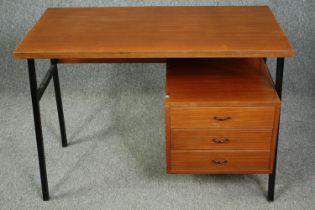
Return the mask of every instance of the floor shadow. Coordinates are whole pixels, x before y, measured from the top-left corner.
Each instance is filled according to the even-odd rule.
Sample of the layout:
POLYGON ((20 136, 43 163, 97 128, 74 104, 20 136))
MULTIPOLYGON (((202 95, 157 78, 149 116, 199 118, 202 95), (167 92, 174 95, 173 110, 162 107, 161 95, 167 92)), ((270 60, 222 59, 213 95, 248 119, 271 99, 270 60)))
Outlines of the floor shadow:
POLYGON ((34 188, 34 190, 38 196, 38 197, 42 197, 42 190, 40 184, 38 184, 35 180, 34 175, 32 175, 28 173, 23 173, 26 174, 28 178, 30 181, 32 188, 34 188))
MULTIPOLYGON (((91 134, 83 136, 79 136, 85 129, 87 124, 91 123, 94 119, 104 108, 104 103, 100 103, 85 119, 80 122, 80 126, 77 126, 68 139, 68 147, 74 146, 78 144, 89 142, 92 143, 86 149, 84 153, 80 155, 73 165, 69 168, 67 170, 63 175, 61 179, 53 186, 52 186, 50 191, 53 196, 54 193, 53 199, 57 199, 67 195, 74 194, 80 194, 83 189, 89 189, 86 187, 81 187, 78 189, 72 189, 59 195, 58 192, 62 186, 62 185, 66 184, 76 170, 80 169, 81 165, 88 156, 92 154, 94 150, 98 147, 99 142, 107 136, 112 130, 112 125, 111 125, 105 129, 100 129, 102 130, 95 131, 91 134)), ((48 126, 52 124, 47 122, 48 126)))
MULTIPOLYGON (((70 135, 68 135, 67 122, 66 118, 65 120, 66 128, 68 144, 69 146, 72 145, 84 142, 84 138, 81 137, 79 141, 78 143, 76 139, 83 131, 86 126, 86 125, 90 123, 95 117, 95 115, 99 113, 100 111, 104 109, 104 105, 106 105, 107 104, 100 103, 99 106, 82 121, 81 121, 79 126, 76 126, 75 130, 72 131, 70 135)), ((60 130, 56 130, 58 129, 54 126, 52 126, 52 123, 57 123, 59 129, 59 120, 58 118, 56 122, 52 122, 51 119, 43 118, 42 121, 44 121, 43 126, 44 127, 46 127, 49 132, 61 143, 61 137, 60 130)), ((56 115, 58 114, 56 109, 56 115)))
MULTIPOLYGON (((115 74, 111 82, 111 90, 107 90, 117 104, 109 109, 112 114, 111 125, 105 130, 101 130, 89 135, 81 136, 87 124, 91 123, 95 117, 104 107, 103 103, 98 106, 93 112, 80 123, 68 138, 69 147, 89 141, 93 141, 92 143, 71 167, 66 171, 61 179, 51 189, 51 193, 55 194, 54 199, 58 199, 65 196, 75 193, 80 194, 82 190, 88 189, 83 186, 78 189, 72 189, 64 193, 58 194, 59 189, 71 178, 74 171, 79 169, 82 162, 97 148, 98 143, 97 139, 102 139, 111 132, 116 132, 121 136, 119 145, 127 149, 136 161, 138 171, 140 169, 144 176, 150 177, 159 176, 165 176, 165 163, 164 130, 162 129, 158 137, 154 136, 156 126, 160 127, 164 127, 164 123, 156 116, 150 112, 150 106, 164 110, 163 102, 164 98, 164 94, 159 88, 149 88, 154 78, 149 75, 153 73, 142 68, 138 73, 152 79, 150 79, 139 85, 138 81, 139 75, 135 75, 127 69, 124 70, 120 69, 115 74), (138 96, 148 95, 159 96, 160 105, 146 103, 148 104, 142 104, 149 101, 144 100, 139 103, 134 101, 123 100, 124 95, 128 95, 132 86, 132 95, 138 96), (138 104, 143 106, 146 111, 136 115, 133 112, 133 108, 137 109, 138 104), (136 134, 130 138, 131 132, 137 132, 136 134), (153 124, 148 127, 146 120, 153 124), (124 83, 120 83, 123 79, 124 83)), ((51 126, 51 122, 45 121, 46 125, 52 134, 60 139, 59 133, 55 128, 51 126)), ((67 125, 67 118, 65 120, 67 125)))
MULTIPOLYGON (((64 174, 62 178, 58 181, 58 183, 51 188, 51 192, 57 194, 57 197, 59 197, 62 195, 58 195, 58 193, 57 193, 61 186, 67 182, 71 177, 71 176, 75 171, 79 169, 82 163, 89 155, 93 154, 93 152, 98 146, 98 144, 100 140, 96 141, 94 141, 85 151, 78 159, 73 166, 68 169, 64 174)), ((87 138, 94 139, 98 139, 100 138, 95 138, 95 136, 102 136, 102 138, 108 134, 109 130, 109 129, 102 131, 92 135, 89 137, 87 138)), ((72 190, 75 191, 81 191, 79 190, 72 190)))
MULTIPOLYGON (((266 196, 267 195, 266 191, 268 183, 263 181, 260 177, 255 174, 195 174, 197 175, 192 175, 195 181, 196 181, 202 184, 210 183, 214 183, 222 185, 231 184, 237 184, 243 182, 249 183, 248 182, 248 180, 257 184, 255 185, 261 190, 261 194, 265 195, 266 196)), ((266 176, 268 176, 267 173, 266 176)))
MULTIPOLYGON (((113 114, 112 125, 120 137, 120 146, 126 148, 135 160, 138 172, 145 177, 149 178, 166 176, 165 163, 165 148, 164 115, 164 94, 165 78, 161 83, 157 83, 155 78, 156 70, 146 69, 146 65, 137 64, 133 67, 124 69, 123 66, 117 66, 118 69, 111 81, 112 84, 110 94, 114 97, 115 103, 111 110, 113 114), (135 96, 130 101, 130 96, 135 96), (143 107, 140 110, 139 106, 143 107)), ((161 79, 165 77, 165 71, 160 71, 157 76, 161 79)))
MULTIPOLYGON (((256 175, 252 174, 248 174, 246 177, 256 183, 259 188, 261 191, 263 195, 267 196, 268 184, 268 182, 265 182, 265 183, 256 175)), ((267 177, 270 177, 268 176, 270 175, 266 174, 267 177)))
POLYGON ((67 191, 67 192, 60 193, 55 195, 52 198, 51 196, 51 200, 58 200, 67 198, 71 197, 80 196, 86 196, 87 192, 91 190, 91 186, 89 185, 86 185, 82 186, 76 189, 72 189, 67 191))
MULTIPOLYGON (((120 140, 119 144, 123 147, 127 149, 132 156, 136 161, 137 172, 141 172, 141 174, 145 177, 149 178, 165 176, 166 175, 165 164, 165 145, 164 128, 164 121, 159 121, 158 117, 144 111, 142 116, 136 116, 131 113, 126 113, 123 115, 114 115, 113 120, 113 124, 120 135, 120 140), (133 126, 130 127, 131 122, 133 126)), ((134 105, 130 104, 130 112, 132 112, 132 106, 134 105)), ((147 103, 143 106, 149 106, 147 103)), ((163 106, 158 108, 163 109, 163 106)))
POLYGON ((235 183, 245 179, 245 175, 241 174, 194 174, 192 175, 195 181, 202 183, 214 182, 219 183, 223 183, 221 184, 228 183, 235 183))

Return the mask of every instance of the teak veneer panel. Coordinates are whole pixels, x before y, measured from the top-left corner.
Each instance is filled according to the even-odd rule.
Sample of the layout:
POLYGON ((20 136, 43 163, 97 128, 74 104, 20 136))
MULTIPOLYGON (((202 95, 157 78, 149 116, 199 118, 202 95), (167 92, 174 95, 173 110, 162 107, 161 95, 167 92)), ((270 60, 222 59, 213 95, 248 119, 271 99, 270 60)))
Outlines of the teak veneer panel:
POLYGON ((171 129, 171 149, 174 150, 270 150, 271 145, 272 131, 270 130, 251 130, 219 129, 171 129))
POLYGON ((170 173, 192 173, 190 174, 199 173, 261 173, 268 173, 270 170, 270 151, 232 151, 228 150, 226 151, 222 150, 214 151, 190 151, 188 150, 184 151, 172 150, 171 153, 171 162, 170 173), (214 164, 213 161, 227 161, 226 163, 220 164, 214 164))
POLYGON ((169 59, 167 67, 167 79, 166 84, 167 88, 166 92, 167 96, 166 103, 175 106, 225 106, 258 106, 273 105, 280 102, 279 98, 274 88, 272 80, 270 76, 266 65, 262 59, 254 58, 249 59, 245 58, 236 59, 235 57, 230 59, 169 59))
POLYGON ((210 174, 233 173, 237 174, 258 173, 272 173, 275 155, 280 107, 280 100, 276 92, 266 65, 261 58, 233 58, 228 59, 169 59, 167 67, 167 95, 165 99, 166 115, 166 145, 167 173, 182 173, 195 174, 206 173, 210 174), (217 144, 212 142, 213 138, 229 138, 228 143, 217 144), (219 164, 213 164, 213 160, 222 161, 227 160, 227 163, 219 164))
POLYGON ((227 129, 231 128, 238 129, 268 129, 272 130, 274 122, 274 117, 275 109, 274 105, 269 107, 190 107, 186 108, 182 107, 178 108, 170 108, 171 124, 171 128, 194 128, 227 129), (220 121, 214 118, 222 118, 230 118, 228 120, 220 121))
MULTIPOLYGON (((115 7, 93 8, 48 8, 41 17, 37 23, 18 46, 14 52, 14 58, 44 58, 67 59, 122 58, 165 58, 228 57, 289 57, 295 54, 290 44, 269 8, 264 6, 195 6, 193 7, 115 7)), ((71 63, 71 61, 63 60, 71 63)))

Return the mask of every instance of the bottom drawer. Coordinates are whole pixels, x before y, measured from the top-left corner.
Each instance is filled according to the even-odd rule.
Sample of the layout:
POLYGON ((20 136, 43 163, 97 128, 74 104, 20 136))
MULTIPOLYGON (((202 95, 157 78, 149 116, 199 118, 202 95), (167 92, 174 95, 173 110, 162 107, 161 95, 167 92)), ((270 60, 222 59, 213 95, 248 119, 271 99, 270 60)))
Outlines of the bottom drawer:
POLYGON ((171 164, 169 172, 172 173, 187 173, 191 174, 206 173, 223 173, 221 174, 228 173, 242 174, 251 173, 270 173, 270 151, 182 151, 178 150, 176 151, 171 151, 170 165, 171 164))

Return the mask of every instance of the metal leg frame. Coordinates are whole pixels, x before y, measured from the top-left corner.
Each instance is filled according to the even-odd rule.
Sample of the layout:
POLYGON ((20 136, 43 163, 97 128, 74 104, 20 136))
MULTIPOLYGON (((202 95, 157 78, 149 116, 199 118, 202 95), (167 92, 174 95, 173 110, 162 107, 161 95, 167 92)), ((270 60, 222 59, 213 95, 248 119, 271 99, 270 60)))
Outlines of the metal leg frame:
POLYGON ((56 69, 54 73, 53 78, 55 93, 57 109, 58 113, 60 128, 62 144, 63 147, 65 147, 68 145, 67 140, 65 125, 63 110, 60 87, 58 71, 57 64, 57 60, 51 60, 51 65, 56 67, 54 68, 56 69))
POLYGON ((48 185, 46 168, 44 147, 42 129, 41 125, 40 108, 39 102, 47 87, 52 77, 53 77, 55 89, 55 93, 58 112, 60 127, 61 132, 62 146, 67 146, 66 132, 65 127, 63 112, 61 97, 59 81, 58 75, 57 62, 56 60, 51 60, 51 65, 48 71, 39 86, 37 88, 37 81, 36 76, 35 63, 34 59, 28 59, 27 61, 28 65, 28 69, 30 85, 31 94, 33 110, 34 120, 36 139, 38 154, 40 174, 42 190, 43 200, 45 201, 49 200, 49 190, 48 185))
MULTIPOLYGON (((37 89, 37 83, 34 59, 28 59, 28 68, 32 101, 33 109, 34 121, 36 138, 38 154, 40 174, 42 190, 43 200, 45 201, 49 200, 49 191, 47 177, 45 158, 43 139, 41 123, 39 102, 49 83, 52 77, 53 77, 58 114, 61 134, 62 146, 64 147, 68 146, 67 141, 65 125, 63 111, 58 73, 57 64, 57 60, 51 60, 51 65, 48 71, 40 85, 37 89)), ((274 201, 274 193, 276 173, 277 160, 278 140, 278 135, 277 139, 275 151, 274 166, 272 174, 269 175, 268 188, 268 193, 267 197, 268 201, 274 201)), ((275 87, 278 94, 281 100, 282 92, 283 73, 284 67, 284 58, 277 58, 276 79, 275 87)), ((266 61, 265 57, 264 59, 265 63, 266 61)), ((278 133, 279 136, 279 130, 278 133)))
MULTIPOLYGON (((275 150, 275 154, 273 171, 269 176, 268 187, 268 191, 267 200, 270 201, 274 201, 274 197, 275 181, 276 175, 277 159, 278 141, 279 131, 279 127, 281 126, 278 126, 278 133, 276 145, 275 150)), ((279 97, 281 100, 282 92, 283 72, 284 68, 284 58, 277 58, 276 76, 276 80, 275 87, 279 97)))

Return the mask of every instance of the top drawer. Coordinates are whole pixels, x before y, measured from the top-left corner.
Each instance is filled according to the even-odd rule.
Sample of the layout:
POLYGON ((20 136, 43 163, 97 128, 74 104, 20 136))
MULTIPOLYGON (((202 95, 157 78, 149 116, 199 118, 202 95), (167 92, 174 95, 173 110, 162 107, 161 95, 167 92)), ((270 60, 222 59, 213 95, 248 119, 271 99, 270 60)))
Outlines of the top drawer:
POLYGON ((211 107, 179 108, 171 108, 170 112, 171 118, 171 128, 233 128, 260 129, 273 129, 273 124, 275 108, 274 106, 267 106, 265 107, 211 107))

